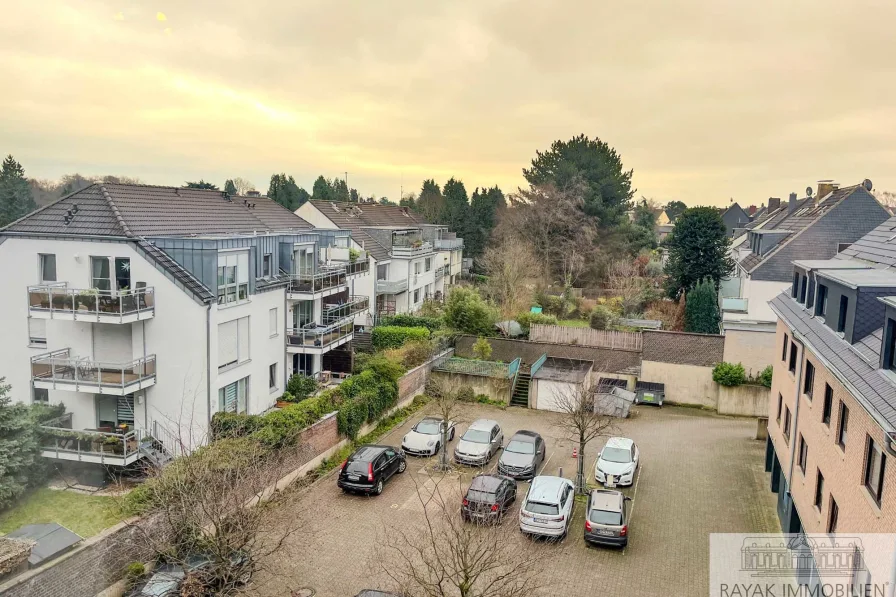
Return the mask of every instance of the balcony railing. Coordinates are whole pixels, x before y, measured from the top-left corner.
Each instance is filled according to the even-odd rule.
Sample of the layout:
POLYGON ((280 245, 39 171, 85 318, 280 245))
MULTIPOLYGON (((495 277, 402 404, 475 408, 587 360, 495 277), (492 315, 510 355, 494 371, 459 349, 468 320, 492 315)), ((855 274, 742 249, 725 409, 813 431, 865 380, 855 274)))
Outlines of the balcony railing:
POLYGON ((316 293, 346 285, 346 268, 341 266, 336 267, 329 267, 313 274, 295 274, 289 275, 290 282, 288 291, 294 293, 316 293))
POLYGON ((441 266, 435 270, 435 279, 437 280, 443 278, 446 274, 446 270, 447 266, 441 266))
POLYGON ((74 289, 59 285, 28 286, 29 311, 32 316, 40 317, 111 322, 121 321, 126 322, 149 318, 154 315, 154 289, 150 287, 115 291, 91 289, 74 289))
POLYGON ((299 329, 291 328, 287 330, 287 348, 304 348, 323 349, 352 335, 354 326, 352 318, 347 318, 329 325, 319 326, 313 324, 299 329))
POLYGON ((369 297, 352 295, 340 303, 325 303, 323 306, 322 319, 325 324, 335 323, 347 317, 351 317, 367 309, 369 305, 369 297))
POLYGON ((354 275, 362 273, 365 273, 369 271, 369 260, 365 259, 363 260, 359 260, 355 262, 345 264, 345 270, 347 275, 354 275))
POLYGON ((748 298, 722 298, 721 305, 723 312, 731 312, 748 313, 748 298))
POLYGON ((376 280, 376 292, 379 294, 398 294, 407 291, 408 287, 408 279, 402 279, 398 280, 376 280))
POLYGON ((64 349, 31 358, 32 381, 39 387, 64 390, 87 391, 104 394, 123 395, 154 384, 156 375, 156 356, 152 355, 124 363, 93 362, 85 358, 70 357, 70 349, 64 349))
POLYGON ((72 413, 67 413, 60 417, 43 423, 40 427, 39 436, 41 455, 48 458, 116 465, 127 465, 141 458, 140 444, 145 434, 142 429, 129 429, 116 432, 85 429, 81 430, 72 429, 72 413))
POLYGON ((396 257, 411 257, 428 253, 433 251, 433 244, 426 242, 414 241, 416 242, 404 243, 393 242, 392 251, 392 255, 396 257))
POLYGON ((435 239, 435 248, 438 250, 458 250, 464 248, 464 243, 463 238, 457 238, 453 239, 435 239))

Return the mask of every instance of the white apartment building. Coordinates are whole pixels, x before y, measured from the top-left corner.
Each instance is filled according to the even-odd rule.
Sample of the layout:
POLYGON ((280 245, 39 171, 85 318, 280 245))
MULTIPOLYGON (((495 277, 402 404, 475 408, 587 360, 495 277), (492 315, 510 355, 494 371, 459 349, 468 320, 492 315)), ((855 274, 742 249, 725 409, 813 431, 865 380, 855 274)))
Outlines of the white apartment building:
POLYGON ((461 272, 463 257, 463 239, 458 237, 445 226, 427 223, 419 215, 404 207, 375 204, 316 201, 308 201, 295 213, 317 228, 351 231, 353 248, 367 252, 371 271, 376 271, 376 277, 360 283, 358 292, 368 296, 374 309, 354 322, 358 325, 372 325, 374 316, 413 312, 419 309, 427 298, 442 300, 451 284, 455 284, 461 272))
POLYGON ((5 377, 15 401, 64 403, 66 415, 45 425, 59 430, 53 444, 42 446, 45 458, 124 467, 144 458, 166 458, 199 445, 206 439, 211 418, 218 411, 261 413, 274 406, 292 372, 319 374, 328 368, 348 373, 354 317, 367 308, 367 297, 352 294, 357 279, 372 277, 365 264, 349 261, 350 232, 316 229, 266 197, 232 197, 219 191, 97 183, 45 207, 0 230, 0 266, 9 290, 0 297, 5 341, 0 346, 0 377, 5 377))

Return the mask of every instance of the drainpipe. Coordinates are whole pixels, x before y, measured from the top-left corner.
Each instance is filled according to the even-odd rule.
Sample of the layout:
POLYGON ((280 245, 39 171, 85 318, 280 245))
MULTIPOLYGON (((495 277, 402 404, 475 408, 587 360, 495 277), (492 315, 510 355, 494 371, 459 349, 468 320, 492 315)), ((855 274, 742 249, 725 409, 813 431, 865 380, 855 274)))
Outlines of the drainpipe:
POLYGON ((211 328, 211 302, 209 302, 207 308, 206 336, 207 354, 207 369, 206 373, 207 381, 207 433, 211 433, 211 421, 212 417, 211 408, 211 363, 210 359, 211 353, 210 332, 211 328))

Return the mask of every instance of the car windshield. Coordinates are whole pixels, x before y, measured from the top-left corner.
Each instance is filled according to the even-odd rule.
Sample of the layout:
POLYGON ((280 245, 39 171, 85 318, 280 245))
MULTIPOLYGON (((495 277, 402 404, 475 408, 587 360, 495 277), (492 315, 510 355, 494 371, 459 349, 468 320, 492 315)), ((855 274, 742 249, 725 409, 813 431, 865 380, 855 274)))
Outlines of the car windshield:
POLYGON ((423 419, 414 427, 414 431, 421 434, 430 435, 438 435, 440 432, 440 421, 429 419, 423 419))
POLYGON ((593 509, 589 513, 589 518, 592 523, 606 525, 613 525, 618 526, 622 524, 622 514, 619 512, 608 511, 593 509))
POLYGON ((510 452, 524 454, 534 454, 535 450, 535 446, 534 443, 515 440, 511 440, 507 445, 504 452, 510 452))
POLYGON ((632 461, 631 455, 631 451, 627 449, 611 447, 606 447, 602 452, 600 458, 605 461, 617 463, 628 463, 632 461))
POLYGON ((476 443, 490 443, 490 432, 485 430, 469 429, 465 433, 462 439, 465 441, 476 443))
POLYGON ((554 515, 559 514, 559 507, 555 504, 548 504, 540 502, 529 501, 525 506, 525 511, 535 514, 554 515))

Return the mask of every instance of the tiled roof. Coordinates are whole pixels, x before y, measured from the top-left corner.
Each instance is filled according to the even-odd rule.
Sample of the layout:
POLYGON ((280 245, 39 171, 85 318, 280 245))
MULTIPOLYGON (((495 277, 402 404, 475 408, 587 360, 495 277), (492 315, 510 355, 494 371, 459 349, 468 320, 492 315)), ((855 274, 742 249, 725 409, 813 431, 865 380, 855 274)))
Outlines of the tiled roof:
POLYGON ((384 261, 390 258, 389 249, 364 230, 365 227, 395 225, 400 226, 417 227, 424 223, 418 214, 400 207, 375 204, 364 204, 341 202, 317 201, 311 201, 312 206, 333 222, 340 229, 351 230, 353 239, 360 244, 378 261, 384 261))
POLYGON ((783 293, 771 301, 770 306, 793 331, 804 339, 810 350, 823 360, 832 373, 847 385, 854 389, 853 393, 872 414, 876 414, 891 426, 896 426, 896 386, 878 367, 879 348, 882 330, 876 330, 861 340, 855 345, 851 345, 785 293, 783 293), (877 347, 872 348, 876 340, 877 347))
POLYGON ((836 259, 844 259, 861 260, 878 269, 883 269, 896 266, 896 217, 892 217, 836 255, 836 259))
POLYGON ((643 330, 642 335, 642 359, 648 361, 701 366, 713 366, 723 360, 725 336, 654 330, 643 330))

